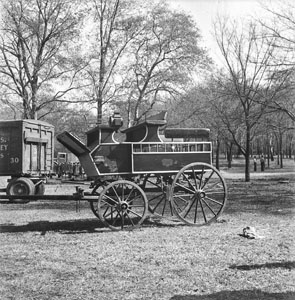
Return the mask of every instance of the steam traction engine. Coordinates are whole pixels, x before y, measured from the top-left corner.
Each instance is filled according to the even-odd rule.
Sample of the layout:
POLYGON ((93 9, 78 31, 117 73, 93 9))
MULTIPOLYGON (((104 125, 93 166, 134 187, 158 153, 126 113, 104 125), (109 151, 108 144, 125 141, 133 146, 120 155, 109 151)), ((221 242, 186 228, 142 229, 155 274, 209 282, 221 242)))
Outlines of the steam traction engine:
POLYGON ((191 128, 166 128, 166 112, 163 112, 122 131, 126 136, 125 142, 116 142, 114 135, 122 125, 122 118, 117 114, 110 118, 109 125, 100 125, 86 132, 87 140, 86 145, 69 132, 63 132, 57 136, 58 141, 77 156, 87 176, 93 179, 91 195, 83 194, 83 198, 89 201, 93 213, 103 222, 113 230, 127 229, 139 226, 149 214, 161 216, 175 216, 186 224, 195 226, 207 224, 217 219, 225 206, 227 195, 227 188, 224 180, 218 171, 212 165, 212 145, 209 139, 209 129, 191 128), (160 134, 161 129, 164 135, 160 134))

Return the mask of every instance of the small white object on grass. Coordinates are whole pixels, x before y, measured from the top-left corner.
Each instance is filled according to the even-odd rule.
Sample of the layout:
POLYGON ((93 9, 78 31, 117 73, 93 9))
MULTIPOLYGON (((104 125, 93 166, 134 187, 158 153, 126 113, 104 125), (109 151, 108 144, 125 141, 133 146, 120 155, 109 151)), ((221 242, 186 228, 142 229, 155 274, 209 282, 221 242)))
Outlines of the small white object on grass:
POLYGON ((257 233, 255 228, 251 226, 248 226, 243 229, 243 234, 241 236, 245 237, 249 239, 263 238, 263 236, 262 236, 257 233))

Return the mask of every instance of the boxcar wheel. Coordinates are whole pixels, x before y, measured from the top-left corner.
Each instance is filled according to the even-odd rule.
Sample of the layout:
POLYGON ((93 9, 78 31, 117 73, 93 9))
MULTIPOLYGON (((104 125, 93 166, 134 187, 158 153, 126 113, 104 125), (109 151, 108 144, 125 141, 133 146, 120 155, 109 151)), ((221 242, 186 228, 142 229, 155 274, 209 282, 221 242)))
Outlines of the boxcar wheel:
POLYGON ((19 177, 10 181, 6 189, 7 196, 8 195, 34 195, 35 193, 35 186, 33 182, 28 178, 23 177, 19 177))
POLYGON ((113 182, 106 186, 99 196, 98 205, 98 214, 101 221, 113 230, 131 230, 140 226, 146 217, 148 206, 146 195, 140 187, 136 183, 125 180, 119 180, 113 182))
POLYGON ((180 170, 174 179, 171 189, 171 202, 176 215, 184 222, 187 224, 197 226, 208 224, 217 219, 223 210, 227 199, 227 188, 224 180, 217 169, 210 165, 205 163, 191 163, 180 170))

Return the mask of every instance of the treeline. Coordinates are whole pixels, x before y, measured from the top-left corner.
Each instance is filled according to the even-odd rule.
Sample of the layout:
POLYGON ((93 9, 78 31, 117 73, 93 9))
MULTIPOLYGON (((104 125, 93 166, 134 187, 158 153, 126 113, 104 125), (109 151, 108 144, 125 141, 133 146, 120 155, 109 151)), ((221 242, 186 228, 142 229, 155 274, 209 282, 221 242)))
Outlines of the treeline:
POLYGON ((113 111, 119 111, 124 118, 126 127, 142 119, 153 110, 168 109, 169 126, 210 127, 215 146, 217 165, 220 151, 226 152, 230 159, 234 150, 245 157, 245 180, 250 181, 250 159, 253 154, 278 154, 281 159, 286 151, 290 157, 295 154, 294 120, 294 85, 295 21, 293 4, 283 1, 278 2, 276 7, 264 7, 267 19, 250 19, 245 22, 240 22, 227 18, 217 17, 212 27, 223 64, 214 62, 202 45, 201 32, 191 16, 183 12, 173 10, 164 1, 106 0, 71 1, 65 0, 6 0, 1 2, 0 83, 1 119, 14 118, 24 118, 43 119, 55 125, 56 131, 69 130, 83 138, 84 132, 97 124, 104 122, 113 111))

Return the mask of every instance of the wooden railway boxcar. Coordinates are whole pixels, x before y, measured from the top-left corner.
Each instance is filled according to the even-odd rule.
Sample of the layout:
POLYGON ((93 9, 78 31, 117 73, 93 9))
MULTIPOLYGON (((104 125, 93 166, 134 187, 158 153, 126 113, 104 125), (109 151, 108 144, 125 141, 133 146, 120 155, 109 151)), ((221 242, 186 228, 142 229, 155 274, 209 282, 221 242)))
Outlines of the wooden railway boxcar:
POLYGON ((45 122, 37 120, 9 120, 7 121, 0 121, 0 176, 10 176, 14 177, 27 176, 40 176, 48 174, 52 171, 53 165, 54 143, 54 127, 51 125, 45 122))

